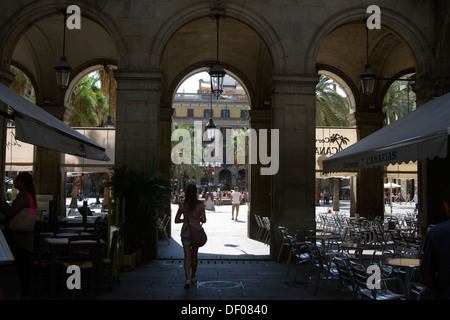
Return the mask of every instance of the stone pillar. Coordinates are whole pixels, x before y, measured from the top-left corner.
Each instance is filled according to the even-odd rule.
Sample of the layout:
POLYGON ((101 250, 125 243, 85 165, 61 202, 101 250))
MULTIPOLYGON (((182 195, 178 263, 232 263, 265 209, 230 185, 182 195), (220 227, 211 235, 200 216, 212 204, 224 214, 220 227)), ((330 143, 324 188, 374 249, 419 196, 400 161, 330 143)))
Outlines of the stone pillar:
POLYGON ((272 112, 273 129, 279 129, 279 172, 271 177, 272 181, 271 248, 271 256, 275 257, 280 249, 281 239, 278 233, 278 226, 285 226, 291 231, 305 233, 315 229, 315 154, 316 102, 316 86, 320 77, 316 75, 306 75, 302 76, 294 75, 277 75, 273 77, 272 112))
MULTIPOLYGON (((418 224, 420 233, 424 235, 430 224, 437 224, 447 219, 442 202, 443 191, 450 182, 450 161, 448 156, 443 159, 436 158, 432 160, 428 159, 418 162, 418 194, 419 198, 418 215, 418 224)), ((414 86, 414 90, 417 96, 417 108, 436 97, 444 94, 450 92, 450 85, 444 81, 436 81, 429 79, 418 79, 414 86)))
MULTIPOLYGON (((264 176, 260 175, 261 165, 258 161, 258 163, 248 165, 248 176, 250 180, 249 187, 249 202, 247 216, 247 236, 252 239, 257 228, 257 224, 255 218, 255 214, 270 217, 271 215, 271 176, 264 176)), ((258 133, 261 129, 271 130, 271 110, 252 109, 250 112, 250 127, 258 133)))
POLYGON ((152 73, 120 71, 115 73, 115 77, 117 81, 117 107, 116 128, 115 165, 120 166, 125 164, 134 169, 141 169, 143 165, 148 164, 157 159, 159 155, 160 132, 159 128, 160 112, 160 98, 161 76, 159 72, 152 73))
MULTIPOLYGON (((164 167, 163 175, 170 180, 173 175, 172 169, 171 154, 171 148, 172 144, 171 140, 172 126, 172 119, 174 110, 170 105, 160 109, 159 120, 159 160, 164 167)), ((171 201, 172 200, 168 199, 163 200, 162 208, 159 210, 158 215, 162 220, 165 214, 171 215, 171 201)), ((170 222, 167 226, 167 231, 170 237, 171 235, 171 225, 170 222)))
MULTIPOLYGON (((359 170, 357 178, 356 189, 356 213, 363 217, 374 216, 384 216, 384 194, 383 183, 384 167, 376 167, 367 169, 359 170)), ((362 139, 382 128, 384 114, 380 112, 357 112, 352 118, 351 125, 357 125, 358 140, 362 139)))

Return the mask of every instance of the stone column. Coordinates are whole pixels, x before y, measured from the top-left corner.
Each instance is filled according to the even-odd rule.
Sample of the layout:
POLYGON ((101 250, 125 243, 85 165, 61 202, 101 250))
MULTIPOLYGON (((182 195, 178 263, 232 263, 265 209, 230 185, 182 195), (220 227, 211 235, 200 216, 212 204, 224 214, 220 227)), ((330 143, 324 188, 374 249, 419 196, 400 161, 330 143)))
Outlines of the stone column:
POLYGON ((160 112, 160 98, 161 76, 158 72, 152 73, 120 71, 115 73, 115 77, 117 81, 117 107, 116 128, 115 165, 127 165, 131 168, 137 169, 141 169, 143 165, 148 164, 157 159, 159 155, 160 132, 159 128, 160 112))
MULTIPOLYGON (((448 219, 445 213, 444 208, 442 203, 443 191, 450 183, 450 158, 448 157, 443 159, 436 158, 432 160, 428 159, 418 162, 418 194, 419 198, 418 215, 418 220, 419 232, 424 235, 430 224, 436 224, 448 219)), ((436 97, 446 93, 450 92, 450 85, 445 80, 418 79, 414 86, 414 90, 417 96, 417 108, 436 97)))
POLYGON ((278 233, 278 226, 285 226, 291 231, 305 233, 315 229, 315 166, 316 86, 320 77, 316 75, 277 75, 273 77, 272 112, 273 129, 279 129, 279 172, 271 177, 272 181, 271 246, 271 256, 275 257, 278 253, 282 241, 278 233))
MULTIPOLYGON (((359 170, 357 178, 356 189, 356 213, 363 217, 374 216, 384 216, 384 194, 383 183, 384 167, 376 167, 367 169, 359 170)), ((357 112, 351 119, 351 125, 357 125, 358 140, 362 139, 382 128, 384 114, 380 112, 357 112)))
MULTIPOLYGON (((172 123, 172 119, 174 110, 170 105, 165 107, 160 108, 159 121, 159 160, 164 167, 163 175, 170 180, 173 175, 172 169, 171 154, 171 148, 172 144, 171 141, 172 123)), ((171 215, 171 201, 172 200, 168 199, 163 200, 162 208, 159 210, 158 215, 162 220, 165 214, 171 215)), ((171 225, 170 222, 167 226, 167 231, 170 237, 171 235, 171 225)))
MULTIPOLYGON (((247 214, 247 236, 252 239, 257 228, 257 224, 255 218, 255 214, 270 217, 271 215, 271 176, 262 176, 260 172, 261 168, 260 162, 248 165, 248 177, 250 181, 249 185, 249 202, 247 214)), ((271 110, 252 109, 250 112, 250 127, 258 133, 260 129, 266 129, 270 131, 271 127, 271 110)))

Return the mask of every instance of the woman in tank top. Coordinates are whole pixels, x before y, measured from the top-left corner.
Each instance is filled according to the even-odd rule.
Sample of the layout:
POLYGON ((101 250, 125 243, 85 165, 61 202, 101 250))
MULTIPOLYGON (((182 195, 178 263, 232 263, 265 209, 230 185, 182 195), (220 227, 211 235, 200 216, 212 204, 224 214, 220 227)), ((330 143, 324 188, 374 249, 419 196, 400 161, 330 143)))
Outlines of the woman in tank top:
POLYGON ((196 278, 198 247, 192 245, 188 223, 194 227, 206 222, 205 207, 203 203, 198 200, 196 185, 189 185, 186 190, 184 202, 180 203, 175 219, 175 223, 183 223, 181 231, 181 240, 184 251, 184 266, 186 279, 185 288, 190 288, 190 284, 196 283, 196 278), (181 218, 182 214, 184 218, 181 218))

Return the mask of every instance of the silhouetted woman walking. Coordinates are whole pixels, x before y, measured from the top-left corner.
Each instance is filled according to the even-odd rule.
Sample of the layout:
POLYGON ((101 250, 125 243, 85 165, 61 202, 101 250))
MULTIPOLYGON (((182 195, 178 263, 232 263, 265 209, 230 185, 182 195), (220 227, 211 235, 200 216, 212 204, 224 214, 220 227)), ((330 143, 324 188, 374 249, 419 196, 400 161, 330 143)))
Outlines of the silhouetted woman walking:
POLYGON ((180 203, 175 219, 175 223, 183 223, 181 231, 181 240, 184 251, 184 265, 186 280, 184 288, 190 288, 190 285, 196 282, 196 275, 198 260, 198 247, 192 245, 190 234, 189 224, 194 227, 206 222, 205 207, 203 203, 198 200, 197 189, 195 185, 189 185, 186 190, 184 202, 180 203), (183 214, 183 219, 180 218, 183 214))

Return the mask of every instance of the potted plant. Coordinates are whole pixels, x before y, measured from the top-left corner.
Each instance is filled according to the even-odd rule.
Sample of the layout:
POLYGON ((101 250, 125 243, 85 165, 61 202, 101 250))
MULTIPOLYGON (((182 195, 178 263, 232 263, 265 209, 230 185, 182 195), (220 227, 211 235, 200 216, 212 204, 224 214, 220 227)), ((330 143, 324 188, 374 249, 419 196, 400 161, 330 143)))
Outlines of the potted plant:
POLYGON ((112 170, 111 180, 107 185, 113 188, 114 200, 121 202, 117 207, 115 214, 119 214, 122 218, 120 219, 123 232, 124 246, 124 254, 131 254, 142 248, 143 258, 155 258, 157 254, 157 238, 158 234, 156 228, 157 212, 164 199, 170 199, 170 181, 161 175, 161 167, 156 161, 150 165, 140 170, 131 169, 126 165, 115 167, 112 170))

